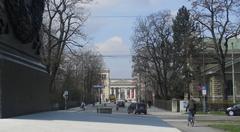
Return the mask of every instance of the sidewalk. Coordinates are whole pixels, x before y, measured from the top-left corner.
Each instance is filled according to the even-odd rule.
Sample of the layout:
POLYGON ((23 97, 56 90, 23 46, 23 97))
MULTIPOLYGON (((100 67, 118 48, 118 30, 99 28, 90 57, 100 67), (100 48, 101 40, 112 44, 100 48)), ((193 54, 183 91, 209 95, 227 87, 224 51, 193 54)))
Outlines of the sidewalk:
MULTIPOLYGON (((220 116, 218 115, 196 115, 196 120, 195 125, 196 126, 192 127, 187 126, 187 116, 186 114, 173 112, 168 111, 154 107, 152 107, 148 109, 148 115, 150 115, 158 117, 162 120, 166 122, 172 126, 175 127, 183 132, 223 132, 223 131, 216 129, 208 127, 206 126, 208 125, 206 121, 226 121, 232 120, 232 121, 236 120, 240 120, 240 117, 232 117, 221 115, 220 116)), ((113 114, 127 114, 126 112, 126 108, 122 108, 118 110, 120 111, 116 111, 115 106, 112 104, 108 104, 109 107, 113 107, 113 114)), ((90 105, 86 107, 86 111, 82 111, 85 112, 94 112, 95 114, 97 106, 92 106, 90 105)), ((73 110, 74 111, 81 111, 80 108, 72 108, 74 109, 70 109, 69 111, 73 110)))
MULTIPOLYGON (((164 121, 177 128, 183 132, 223 132, 223 131, 216 129, 208 127, 205 125, 197 121, 202 120, 216 120, 223 119, 223 116, 217 117, 213 115, 197 115, 196 118, 195 126, 193 127, 191 127, 187 126, 187 115, 180 113, 171 112, 154 107, 153 107, 148 110, 149 115, 150 114, 159 117, 164 121)), ((226 118, 225 116, 224 118, 226 118)))

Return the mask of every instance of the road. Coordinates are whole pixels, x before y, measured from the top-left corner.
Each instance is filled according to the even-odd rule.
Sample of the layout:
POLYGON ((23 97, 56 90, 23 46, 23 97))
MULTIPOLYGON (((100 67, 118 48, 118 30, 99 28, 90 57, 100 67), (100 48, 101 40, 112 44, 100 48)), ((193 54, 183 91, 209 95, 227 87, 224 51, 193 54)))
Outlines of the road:
POLYGON ((6 119, 0 119, 0 132, 80 132, 78 131, 85 132, 161 132, 181 132, 175 128, 163 121, 158 117, 150 115, 132 115, 134 114, 129 115, 123 112, 115 112, 112 114, 97 114, 94 108, 90 108, 85 111, 82 111, 78 108, 68 110, 47 112, 29 115, 6 119))
POLYGON ((46 112, 42 113, 35 114, 16 117, 15 118, 3 119, 0 120, 0 132, 80 132, 119 132, 221 132, 220 130, 214 129, 207 127, 199 122, 199 120, 203 121, 208 120, 219 120, 231 118, 232 120, 239 119, 239 117, 216 116, 210 115, 207 116, 203 115, 197 115, 196 127, 188 127, 186 123, 186 115, 179 113, 174 113, 166 111, 153 107, 150 109, 148 109, 148 115, 143 115, 127 114, 126 108, 121 108, 117 112, 114 104, 108 104, 108 106, 113 107, 113 114, 97 114, 96 107, 88 106, 85 111, 81 111, 80 108, 75 108, 67 110, 46 112))

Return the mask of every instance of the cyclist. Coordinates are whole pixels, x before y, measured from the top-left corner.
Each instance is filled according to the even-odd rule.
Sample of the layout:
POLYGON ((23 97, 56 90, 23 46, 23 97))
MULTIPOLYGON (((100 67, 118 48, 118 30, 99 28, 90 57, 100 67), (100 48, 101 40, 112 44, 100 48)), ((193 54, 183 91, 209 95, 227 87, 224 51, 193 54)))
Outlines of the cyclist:
POLYGON ((192 99, 190 99, 188 104, 186 108, 186 111, 188 111, 188 127, 190 122, 193 127, 194 125, 194 123, 196 111, 196 104, 192 97, 190 98, 192 99))
POLYGON ((84 111, 85 111, 85 104, 82 100, 81 106, 80 104, 80 108, 84 111))

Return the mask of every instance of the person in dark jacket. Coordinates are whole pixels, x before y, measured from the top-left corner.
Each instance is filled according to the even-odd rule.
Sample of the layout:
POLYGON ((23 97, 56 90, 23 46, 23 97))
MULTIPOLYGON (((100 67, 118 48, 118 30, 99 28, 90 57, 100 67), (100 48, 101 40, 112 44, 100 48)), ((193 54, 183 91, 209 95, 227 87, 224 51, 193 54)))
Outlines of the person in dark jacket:
POLYGON ((196 112, 196 103, 193 99, 192 97, 189 101, 189 102, 186 108, 186 111, 188 111, 188 126, 190 121, 191 122, 192 119, 194 123, 194 119, 196 112))

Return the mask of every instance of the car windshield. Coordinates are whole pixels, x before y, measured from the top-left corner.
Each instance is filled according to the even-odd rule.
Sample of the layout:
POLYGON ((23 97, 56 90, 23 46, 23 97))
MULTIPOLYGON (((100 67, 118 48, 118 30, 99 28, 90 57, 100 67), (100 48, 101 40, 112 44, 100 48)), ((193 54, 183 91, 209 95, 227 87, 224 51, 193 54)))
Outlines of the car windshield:
POLYGON ((240 108, 240 104, 236 104, 238 105, 234 105, 234 108, 240 108))
POLYGON ((144 104, 138 104, 137 107, 146 107, 146 105, 144 104))
POLYGON ((130 103, 130 107, 135 107, 136 103, 132 103, 131 105, 130 103))

